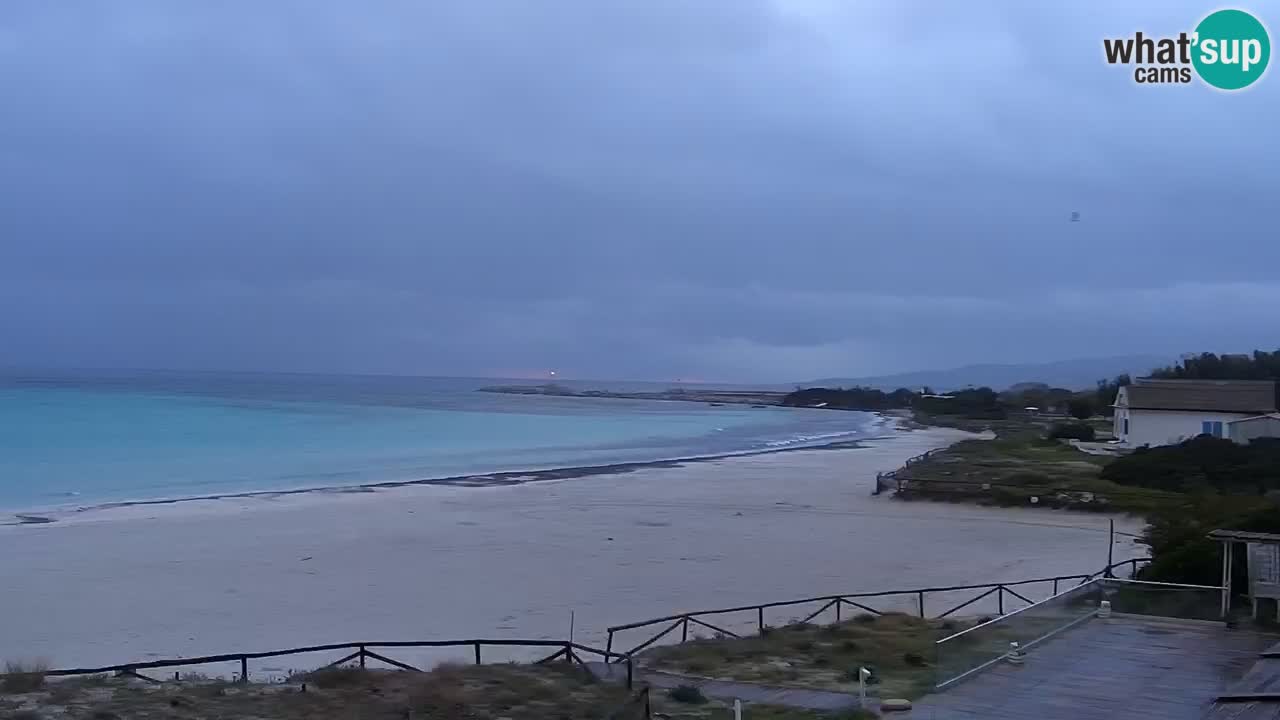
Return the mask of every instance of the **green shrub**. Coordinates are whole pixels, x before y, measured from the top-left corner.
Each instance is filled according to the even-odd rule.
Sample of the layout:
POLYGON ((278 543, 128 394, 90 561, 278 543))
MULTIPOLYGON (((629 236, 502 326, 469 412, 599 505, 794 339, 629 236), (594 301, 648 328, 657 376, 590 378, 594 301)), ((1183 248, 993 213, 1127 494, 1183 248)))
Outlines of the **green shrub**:
POLYGON ((707 702, 707 699, 698 686, 688 685, 680 685, 668 691, 668 697, 674 701, 689 704, 702 704, 707 702))
POLYGON ((41 662, 23 662, 7 661, 5 665, 4 673, 0 675, 0 692, 16 694, 33 692, 43 687, 48 669, 47 663, 41 662))
POLYGON ((911 667, 925 667, 928 663, 924 656, 915 652, 905 652, 902 658, 905 664, 911 667))
POLYGON ((711 664, 703 660, 694 659, 687 662, 684 666, 685 672, 696 675, 705 674, 711 670, 711 664))
POLYGON ((1083 441, 1093 441, 1095 438, 1095 432, 1092 426, 1084 423, 1076 422, 1061 422, 1052 424, 1046 436, 1051 439, 1073 439, 1083 441))
POLYGON ((1079 420, 1086 420, 1093 416, 1094 412, 1094 408, 1092 400, 1086 397, 1072 398, 1068 403, 1068 411, 1071 416, 1079 420))

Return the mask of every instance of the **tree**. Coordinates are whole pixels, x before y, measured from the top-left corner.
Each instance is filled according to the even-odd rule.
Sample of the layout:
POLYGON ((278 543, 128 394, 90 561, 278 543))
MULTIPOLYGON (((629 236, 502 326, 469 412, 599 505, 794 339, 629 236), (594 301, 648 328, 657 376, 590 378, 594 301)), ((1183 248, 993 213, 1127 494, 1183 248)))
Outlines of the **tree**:
POLYGON ((1103 415, 1110 417, 1114 415, 1113 405, 1120 387, 1130 385, 1132 380, 1128 374, 1122 374, 1111 380, 1099 380, 1094 395, 1095 405, 1103 415))
POLYGON ((1068 411, 1071 416, 1079 420, 1086 420, 1094 415, 1094 405, 1092 399, 1085 397, 1074 397, 1068 403, 1068 411))
POLYGON ((1255 379, 1259 380, 1272 379, 1280 379, 1280 350, 1269 352, 1256 350, 1251 354, 1226 354, 1220 355, 1206 352, 1199 355, 1186 357, 1177 365, 1157 369, 1152 372, 1152 377, 1171 379, 1255 379))

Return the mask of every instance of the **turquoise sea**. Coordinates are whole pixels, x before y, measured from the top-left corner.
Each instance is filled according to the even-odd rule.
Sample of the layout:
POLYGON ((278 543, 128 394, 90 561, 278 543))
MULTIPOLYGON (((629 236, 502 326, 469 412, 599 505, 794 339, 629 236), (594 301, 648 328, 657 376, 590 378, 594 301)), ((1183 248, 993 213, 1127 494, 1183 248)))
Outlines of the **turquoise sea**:
MULTIPOLYGON (((12 510, 81 507, 109 503, 420 480, 508 471, 565 468, 764 451, 863 437, 882 430, 874 415, 850 412, 708 405, 699 403, 568 398, 476 392, 482 386, 510 382, 488 379, 217 373, 129 372, 25 372, 0 375, 0 509, 12 510)), ((605 383, 592 388, 665 390, 664 385, 605 383)))

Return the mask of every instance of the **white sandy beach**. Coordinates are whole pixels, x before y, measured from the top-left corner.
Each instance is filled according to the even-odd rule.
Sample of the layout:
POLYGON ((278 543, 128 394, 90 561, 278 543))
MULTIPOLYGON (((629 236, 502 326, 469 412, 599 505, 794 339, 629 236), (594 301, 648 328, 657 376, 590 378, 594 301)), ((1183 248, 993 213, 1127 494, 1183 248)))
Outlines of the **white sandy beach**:
MULTIPOLYGON (((869 496, 876 471, 893 469, 913 454, 954 441, 964 433, 935 429, 900 433, 864 448, 789 452, 559 481, 481 488, 417 486, 362 493, 314 493, 275 498, 244 498, 116 508, 76 514, 53 524, 1 527, 0 658, 43 658, 61 667, 349 641, 485 637, 564 638, 574 611, 577 641, 603 647, 605 626, 676 612, 835 593, 1010 580, 1099 570, 1107 558, 1107 517, 1052 511, 1005 510, 930 503, 903 503, 869 496)), ((1127 540, 1115 548, 1117 560, 1143 554, 1127 540)), ((1138 532, 1140 520, 1117 519, 1117 530, 1138 532)))

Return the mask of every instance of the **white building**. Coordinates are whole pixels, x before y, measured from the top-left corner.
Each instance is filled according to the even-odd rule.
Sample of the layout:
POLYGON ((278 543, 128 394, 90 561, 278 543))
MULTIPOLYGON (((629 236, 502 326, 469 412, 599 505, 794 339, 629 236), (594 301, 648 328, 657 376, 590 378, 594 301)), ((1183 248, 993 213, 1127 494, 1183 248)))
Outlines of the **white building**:
POLYGON ((1231 422, 1277 413, 1277 383, 1270 381, 1211 380, 1170 380, 1143 378, 1119 389, 1114 407, 1114 435, 1123 443, 1131 447, 1169 445, 1203 434, 1227 438, 1231 422))
POLYGON ((1235 442, 1241 444, 1247 444, 1256 438, 1280 438, 1280 412, 1232 421, 1228 426, 1228 437, 1235 442))

